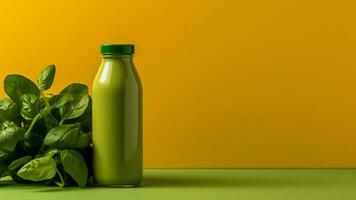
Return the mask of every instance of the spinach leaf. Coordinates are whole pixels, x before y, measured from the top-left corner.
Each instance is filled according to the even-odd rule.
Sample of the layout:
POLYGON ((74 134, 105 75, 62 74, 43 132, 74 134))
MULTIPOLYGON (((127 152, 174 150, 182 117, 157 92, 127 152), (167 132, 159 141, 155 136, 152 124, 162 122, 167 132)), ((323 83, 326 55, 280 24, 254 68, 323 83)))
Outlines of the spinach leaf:
POLYGON ((41 157, 30 161, 21 168, 20 169, 17 173, 18 176, 24 179, 34 181, 40 181, 52 179, 55 176, 57 172, 57 164, 55 160, 53 158, 49 157, 41 157))
POLYGON ((25 132, 25 130, 21 127, 16 126, 18 125, 13 125, 11 126, 6 128, 2 130, 0 130, 0 150, 9 151, 11 152, 15 150, 16 145, 18 142, 23 136, 25 132))
POLYGON ((84 96, 88 94, 88 87, 86 85, 78 83, 72 83, 63 89, 60 93, 61 94, 70 94, 72 95, 74 99, 81 98, 79 97, 84 96))
POLYGON ((50 107, 53 108, 59 108, 63 106, 65 104, 71 99, 71 95, 69 94, 59 94, 61 95, 56 95, 52 96, 49 100, 50 107))
POLYGON ((74 150, 64 150, 60 152, 60 156, 61 162, 64 168, 65 172, 69 174, 76 182, 80 187, 84 187, 87 183, 88 177, 88 169, 86 165, 85 161, 81 154, 74 150))
POLYGON ((48 131, 57 126, 58 125, 58 121, 53 115, 50 111, 51 110, 46 110, 42 112, 41 111, 41 115, 45 123, 45 125, 48 131))
POLYGON ((52 85, 54 80, 56 69, 55 65, 50 65, 42 71, 39 76, 37 81, 38 81, 39 88, 42 90, 48 90, 52 85))
POLYGON ((59 109, 59 110, 61 117, 61 121, 63 124, 64 120, 77 118, 83 114, 85 110, 88 105, 88 98, 84 97, 83 96, 82 101, 74 103, 67 103, 59 109))
POLYGON ((11 171, 15 171, 22 166, 27 163, 32 159, 32 156, 25 156, 23 157, 22 157, 12 162, 8 167, 9 170, 11 171))
POLYGON ((68 86, 63 90, 61 91, 61 95, 65 94, 70 95, 70 100, 61 107, 60 108, 60 114, 63 122, 64 120, 77 118, 83 114, 87 108, 89 104, 88 86, 81 84, 75 83, 68 86))
POLYGON ((45 106, 42 100, 38 97, 34 95, 30 94, 25 94, 20 97, 21 107, 21 114, 24 119, 29 120, 33 120, 37 114, 41 111, 41 109, 45 106))
POLYGON ((88 135, 81 132, 79 126, 75 124, 64 124, 66 125, 61 125, 50 130, 48 134, 46 136, 44 141, 45 145, 49 146, 53 148, 62 149, 79 149, 84 148, 89 145, 90 139, 88 135))
POLYGON ((5 92, 10 98, 16 102, 19 102, 20 97, 25 94, 31 94, 36 96, 40 96, 40 91, 38 88, 32 81, 25 77, 21 75, 16 74, 7 75, 4 81, 4 86, 5 92))
POLYGON ((13 100, 9 99, 1 99, 0 102, 0 119, 3 120, 9 120, 11 121, 17 119, 19 115, 19 107, 13 100))
POLYGON ((89 104, 87 108, 81 116, 77 118, 66 121, 66 123, 70 124, 71 123, 80 123, 81 129, 86 133, 88 133, 92 131, 92 100, 90 96, 89 97, 89 104))

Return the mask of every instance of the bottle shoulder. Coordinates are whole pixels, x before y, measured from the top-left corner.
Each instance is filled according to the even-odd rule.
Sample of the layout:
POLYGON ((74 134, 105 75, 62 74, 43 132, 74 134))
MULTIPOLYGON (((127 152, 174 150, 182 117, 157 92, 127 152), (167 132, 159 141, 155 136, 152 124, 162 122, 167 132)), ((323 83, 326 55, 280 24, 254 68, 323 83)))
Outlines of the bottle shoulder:
POLYGON ((102 88, 103 89, 105 88, 109 90, 121 90, 127 88, 142 90, 142 86, 140 78, 132 62, 126 62, 119 60, 113 60, 109 61, 103 61, 100 66, 94 80, 93 85, 93 90, 102 88))

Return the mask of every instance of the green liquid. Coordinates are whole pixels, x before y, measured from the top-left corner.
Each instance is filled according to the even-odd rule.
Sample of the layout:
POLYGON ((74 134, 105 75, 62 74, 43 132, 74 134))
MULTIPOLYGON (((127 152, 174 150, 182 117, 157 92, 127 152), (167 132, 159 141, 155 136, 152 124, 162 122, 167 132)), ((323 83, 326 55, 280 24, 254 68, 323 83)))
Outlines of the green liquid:
POLYGON ((94 173, 96 184, 117 187, 135 186, 140 184, 142 177, 142 88, 140 80, 134 67, 131 55, 104 55, 103 60, 93 84, 93 143, 94 153, 93 157, 94 173))

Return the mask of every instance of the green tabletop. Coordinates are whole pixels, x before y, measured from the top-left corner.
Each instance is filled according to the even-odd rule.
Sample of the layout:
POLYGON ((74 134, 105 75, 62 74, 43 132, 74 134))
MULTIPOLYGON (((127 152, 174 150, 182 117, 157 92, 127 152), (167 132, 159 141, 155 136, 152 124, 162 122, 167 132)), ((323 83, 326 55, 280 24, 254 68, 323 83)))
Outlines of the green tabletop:
POLYGON ((89 200, 93 199, 106 200, 116 199, 129 200, 151 199, 160 200, 160 199, 171 200, 180 199, 185 200, 196 199, 206 200, 215 199, 224 200, 228 199, 245 200, 305 200, 309 199, 314 200, 343 200, 356 200, 356 169, 321 169, 224 169, 148 169, 144 171, 144 180, 141 188, 107 188, 93 187, 84 189, 74 188, 66 188, 50 187, 30 185, 20 185, 7 181, 0 181, 0 198, 8 200, 11 199, 18 199, 35 200, 42 199, 49 200, 53 199, 76 200, 89 200))

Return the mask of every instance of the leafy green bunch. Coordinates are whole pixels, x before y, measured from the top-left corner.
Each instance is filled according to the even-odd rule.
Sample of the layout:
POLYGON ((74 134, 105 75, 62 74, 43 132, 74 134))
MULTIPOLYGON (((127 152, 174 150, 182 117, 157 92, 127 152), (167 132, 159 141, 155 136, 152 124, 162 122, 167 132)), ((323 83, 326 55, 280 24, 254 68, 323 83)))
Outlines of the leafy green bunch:
POLYGON ((4 81, 4 89, 6 93, 10 98, 0 99, 0 178, 6 176, 11 176, 14 181, 22 183, 31 183, 35 182, 48 185, 55 184, 62 186, 72 186, 77 185, 81 187, 85 187, 91 175, 91 156, 92 151, 91 144, 91 98, 88 94, 88 87, 82 84, 74 83, 66 87, 58 95, 45 95, 45 93, 52 85, 54 80, 56 69, 54 65, 50 65, 41 72, 37 80, 37 85, 26 77, 16 74, 7 75, 4 81))

